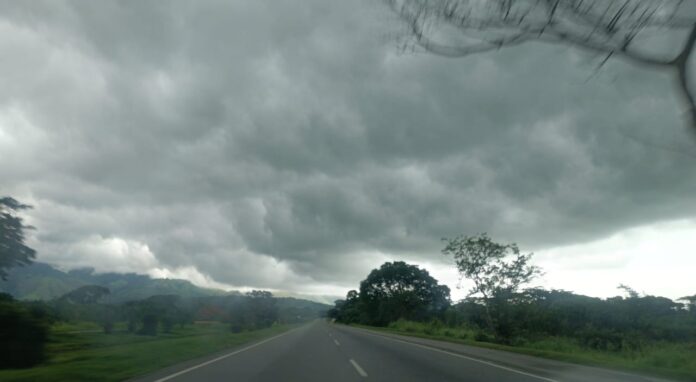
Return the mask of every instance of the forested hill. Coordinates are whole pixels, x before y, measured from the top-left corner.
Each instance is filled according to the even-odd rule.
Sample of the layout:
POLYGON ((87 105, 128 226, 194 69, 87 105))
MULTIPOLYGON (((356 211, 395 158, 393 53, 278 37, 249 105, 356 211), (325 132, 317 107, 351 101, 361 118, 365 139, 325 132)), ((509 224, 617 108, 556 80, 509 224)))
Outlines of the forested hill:
POLYGON ((135 274, 108 273, 98 274, 89 269, 76 270, 68 272, 64 272, 43 263, 35 263, 25 267, 18 267, 11 270, 7 281, 0 281, 0 292, 8 293, 21 300, 48 300, 59 297, 81 286, 88 285, 100 285, 108 288, 111 292, 108 298, 109 302, 118 303, 133 300, 140 300, 154 295, 173 294, 185 297, 196 297, 224 295, 238 293, 198 287, 186 280, 168 279, 154 279, 147 276, 135 274))

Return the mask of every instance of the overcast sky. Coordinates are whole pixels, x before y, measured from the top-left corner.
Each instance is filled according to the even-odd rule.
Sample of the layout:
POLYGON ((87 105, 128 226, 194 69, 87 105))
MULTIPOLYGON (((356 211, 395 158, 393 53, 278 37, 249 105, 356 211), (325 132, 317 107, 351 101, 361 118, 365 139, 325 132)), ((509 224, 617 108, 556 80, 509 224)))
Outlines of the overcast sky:
POLYGON ((98 271, 137 272, 155 276, 187 278, 200 285, 233 288, 259 288, 318 295, 343 295, 383 261, 401 259, 422 265, 454 289, 454 298, 464 297, 451 261, 440 254, 442 237, 487 232, 499 242, 517 242, 524 251, 533 251, 547 273, 537 284, 599 296, 616 295, 619 282, 643 292, 676 297, 696 293, 696 147, 685 130, 670 76, 612 60, 597 73, 598 58, 568 47, 533 44, 457 60, 399 51, 400 24, 376 1, 258 1, 117 2, 5 1, 0 3, 0 191, 35 206, 26 216, 37 229, 30 239, 39 259, 65 269, 90 266, 98 271))

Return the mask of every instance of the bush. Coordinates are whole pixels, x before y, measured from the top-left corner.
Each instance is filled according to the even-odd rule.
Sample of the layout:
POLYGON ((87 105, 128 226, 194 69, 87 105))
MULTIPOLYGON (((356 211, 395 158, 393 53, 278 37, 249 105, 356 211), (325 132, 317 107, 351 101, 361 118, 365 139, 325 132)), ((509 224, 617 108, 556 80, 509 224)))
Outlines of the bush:
POLYGON ((484 342, 494 342, 494 338, 485 332, 480 331, 475 334, 474 339, 475 341, 484 342))
POLYGON ((578 333, 578 340, 582 346, 592 350, 611 351, 617 352, 623 350, 623 347, 625 340, 622 334, 609 330, 603 330, 591 328, 588 328, 578 333))
POLYGON ((41 362, 45 359, 45 345, 48 333, 48 328, 45 322, 38 316, 30 312, 18 303, 4 298, 0 303, 0 340, 4 353, 0 358, 0 369, 13 368, 27 368, 35 365, 41 362))
POLYGON ((402 318, 389 324, 388 327, 395 330, 407 332, 409 333, 424 332, 424 324, 416 322, 406 320, 402 318))
POLYGON ((432 319, 426 326, 425 324, 425 333, 431 335, 445 334, 443 333, 444 326, 442 322, 436 319, 432 319))

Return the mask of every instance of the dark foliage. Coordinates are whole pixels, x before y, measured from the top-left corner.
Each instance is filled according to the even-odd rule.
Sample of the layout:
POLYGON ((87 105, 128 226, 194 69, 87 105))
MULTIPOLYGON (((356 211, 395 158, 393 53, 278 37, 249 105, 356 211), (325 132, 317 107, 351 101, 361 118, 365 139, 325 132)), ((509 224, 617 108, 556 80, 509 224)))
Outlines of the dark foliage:
POLYGON ((276 301, 270 292, 255 290, 247 293, 243 298, 238 299, 229 312, 230 329, 234 332, 239 332, 245 330, 251 330, 269 327, 278 319, 278 310, 276 306, 276 301))
POLYGON ((443 255, 452 256, 459 272, 460 276, 473 281, 474 285, 470 291, 469 296, 483 296, 480 300, 484 307, 485 317, 487 326, 498 338, 505 339, 510 338, 509 325, 504 321, 510 316, 506 313, 510 300, 514 297, 521 285, 528 283, 541 273, 541 269, 529 263, 533 255, 521 253, 516 244, 500 244, 495 242, 484 233, 476 236, 462 236, 452 239, 445 239, 446 245, 442 251, 443 255))
MULTIPOLYGON (((584 296, 561 290, 548 290, 533 288, 514 295, 504 304, 492 303, 496 310, 498 330, 502 335, 496 338, 496 342, 513 343, 520 340, 556 336, 575 338, 579 344, 591 349, 609 351, 640 350, 646 341, 661 341, 680 342, 696 340, 696 318, 683 305, 663 297, 630 295, 626 298, 618 297, 603 299, 584 296)), ((454 305, 446 314, 445 323, 451 326, 466 326, 486 328, 485 310, 481 299, 471 298, 454 305)))
POLYGON ((329 316, 343 322, 357 322, 374 325, 382 326, 401 318, 412 320, 422 320, 432 317, 439 317, 450 304, 448 286, 440 285, 427 271, 415 266, 398 261, 385 263, 378 269, 373 270, 360 285, 360 292, 354 291, 348 292, 346 299, 337 301, 336 307, 329 312, 329 316))
POLYGON ((0 369, 13 368, 25 368, 33 366, 43 361, 45 357, 45 344, 47 340, 48 328, 47 315, 35 309, 28 309, 20 303, 15 301, 8 295, 0 293, 0 344, 2 344, 3 354, 0 358, 0 369))
POLYGON ((157 328, 158 324, 157 315, 150 313, 145 313, 142 318, 142 327, 137 333, 143 335, 151 335, 153 336, 157 334, 157 328))
MULTIPOLYGON (((379 269, 373 270, 365 281, 361 283, 361 292, 349 291, 345 300, 337 300, 335 306, 327 312, 329 317, 343 323, 356 323, 382 326, 401 319, 429 323, 428 327, 443 326, 455 328, 465 327, 475 331, 471 338, 478 341, 493 342, 515 345, 550 337, 562 337, 574 339, 579 345, 592 350, 619 352, 623 351, 640 352, 649 344, 660 342, 696 342, 696 311, 693 296, 681 298, 682 304, 663 297, 651 296, 641 296, 628 286, 619 285, 628 296, 604 299, 585 296, 562 290, 547 290, 539 288, 530 288, 519 291, 509 288, 504 291, 499 290, 488 297, 471 297, 449 306, 441 302, 434 305, 413 303, 412 294, 416 288, 410 284, 417 278, 402 274, 421 274, 422 270, 403 263, 387 263, 379 269), (490 327, 489 316, 493 318, 494 327, 490 327)), ((437 286, 437 281, 428 276, 424 278, 430 286, 437 286)))
POLYGON ((58 301, 74 304, 96 304, 103 297, 110 294, 109 289, 102 286, 94 285, 87 285, 78 288, 60 297, 58 301))
POLYGON ((35 256, 35 251, 31 248, 25 245, 25 231, 31 227, 24 225, 22 218, 17 215, 19 211, 27 209, 32 207, 20 203, 16 200, 10 197, 0 198, 0 278, 5 280, 7 276, 7 271, 11 268, 19 266, 23 266, 31 263, 35 256))

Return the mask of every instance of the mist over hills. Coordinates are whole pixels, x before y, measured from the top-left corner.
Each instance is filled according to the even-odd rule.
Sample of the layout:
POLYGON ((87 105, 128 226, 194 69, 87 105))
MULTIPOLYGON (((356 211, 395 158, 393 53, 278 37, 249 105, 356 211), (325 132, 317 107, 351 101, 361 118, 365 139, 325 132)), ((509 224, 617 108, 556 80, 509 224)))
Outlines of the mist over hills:
MULTIPOLYGON (((182 297, 198 297, 240 295, 241 292, 199 287, 186 280, 174 279, 159 279, 133 273, 95 273, 93 269, 87 268, 65 272, 55 268, 48 264, 37 262, 25 267, 18 267, 11 270, 6 281, 0 281, 0 292, 8 293, 21 300, 51 300, 84 285, 99 285, 108 288, 111 293, 103 302, 118 303, 146 298, 156 295, 176 294, 182 297)), ((293 300, 307 300, 305 296, 288 295, 281 293, 277 297, 293 300)), ((326 298, 319 297, 320 301, 326 298)), ((318 303, 314 301, 307 301, 314 303, 318 303)))
POLYGON ((0 283, 0 291, 8 293, 21 300, 48 300, 59 297, 68 292, 84 285, 99 285, 108 288, 111 293, 108 298, 108 302, 117 303, 146 298, 154 295, 169 294, 175 294, 184 297, 197 297, 221 295, 239 293, 199 287, 186 280, 168 279, 154 279, 148 276, 131 273, 95 273, 92 268, 81 269, 64 272, 44 263, 35 263, 29 266, 16 268, 11 271, 7 280, 0 283))

